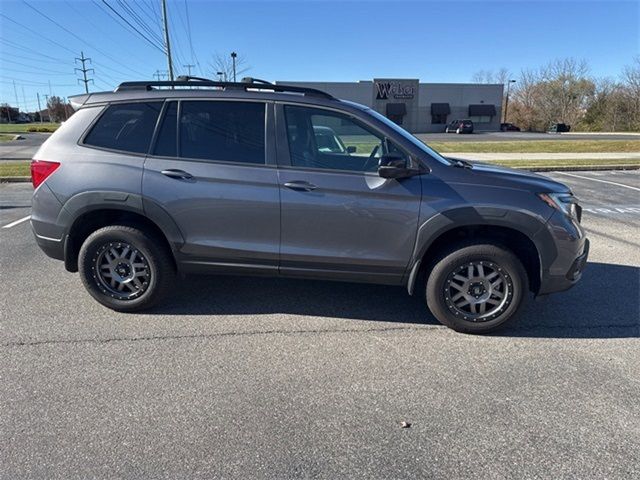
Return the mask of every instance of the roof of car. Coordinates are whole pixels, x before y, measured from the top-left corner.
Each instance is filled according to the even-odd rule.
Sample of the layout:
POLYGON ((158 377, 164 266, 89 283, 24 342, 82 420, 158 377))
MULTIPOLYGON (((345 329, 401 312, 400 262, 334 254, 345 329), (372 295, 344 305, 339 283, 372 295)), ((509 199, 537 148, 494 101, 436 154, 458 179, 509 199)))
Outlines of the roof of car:
POLYGON ((204 79, 194 80, 186 80, 172 81, 152 81, 126 82, 119 85, 114 91, 98 92, 68 97, 74 109, 92 105, 116 102, 153 99, 182 98, 229 98, 256 99, 276 101, 290 101, 294 99, 303 103, 318 104, 331 104, 340 101, 327 93, 316 89, 303 87, 278 84, 276 85, 261 81, 257 81, 229 82, 217 82, 204 79))

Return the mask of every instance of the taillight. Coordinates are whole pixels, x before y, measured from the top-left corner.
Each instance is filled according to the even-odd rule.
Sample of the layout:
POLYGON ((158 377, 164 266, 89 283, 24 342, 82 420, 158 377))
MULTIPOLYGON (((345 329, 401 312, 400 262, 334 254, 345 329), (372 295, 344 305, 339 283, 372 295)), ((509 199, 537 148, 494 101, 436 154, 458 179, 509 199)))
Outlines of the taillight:
POLYGON ((60 162, 54 162, 38 160, 32 160, 30 169, 33 187, 36 188, 43 182, 60 166, 60 162))

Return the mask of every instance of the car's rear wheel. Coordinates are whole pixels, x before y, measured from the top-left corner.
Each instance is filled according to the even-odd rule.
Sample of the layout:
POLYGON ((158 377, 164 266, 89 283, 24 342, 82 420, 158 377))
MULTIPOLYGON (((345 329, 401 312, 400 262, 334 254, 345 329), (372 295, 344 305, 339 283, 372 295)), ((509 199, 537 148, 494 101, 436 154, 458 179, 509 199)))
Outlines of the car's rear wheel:
POLYGON ((502 326, 517 313, 528 293, 528 279, 527 274, 520 260, 507 248, 489 243, 460 245, 443 252, 433 263, 426 285, 426 296, 428 307, 436 318, 445 325, 457 331, 469 333, 486 333, 502 326))
POLYGON ((460 134, 461 132, 460 128, 457 128, 456 130, 456 134, 460 134))
POLYGON ((84 242, 79 252, 79 271, 83 283, 88 292, 100 303, 114 310, 125 312, 142 310, 153 306, 167 294, 175 277, 175 270, 170 253, 162 241, 153 235, 142 230, 127 226, 117 225, 102 228, 92 233, 84 242))

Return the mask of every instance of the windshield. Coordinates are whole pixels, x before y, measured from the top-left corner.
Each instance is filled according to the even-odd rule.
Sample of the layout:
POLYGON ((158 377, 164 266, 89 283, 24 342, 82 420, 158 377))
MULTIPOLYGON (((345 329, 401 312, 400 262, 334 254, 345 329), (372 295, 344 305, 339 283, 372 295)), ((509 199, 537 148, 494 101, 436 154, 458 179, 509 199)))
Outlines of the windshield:
POLYGON ((447 165, 451 165, 455 163, 447 159, 421 141, 413 135, 386 117, 375 111, 366 107, 365 111, 384 123, 426 153, 436 160, 447 165))

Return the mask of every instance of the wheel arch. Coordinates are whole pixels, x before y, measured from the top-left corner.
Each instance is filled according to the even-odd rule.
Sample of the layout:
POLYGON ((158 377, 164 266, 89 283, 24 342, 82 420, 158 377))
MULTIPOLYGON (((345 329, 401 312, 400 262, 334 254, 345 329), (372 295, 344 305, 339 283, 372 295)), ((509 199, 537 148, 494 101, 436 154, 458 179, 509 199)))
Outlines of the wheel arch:
POLYGON ((74 272, 78 270, 78 256, 81 245, 90 234, 100 228, 110 225, 120 224, 143 229, 156 235, 175 257, 175 253, 182 245, 184 241, 182 234, 175 223, 164 209, 152 202, 145 200, 139 195, 120 192, 85 192, 70 199, 64 206, 58 218, 58 224, 69 225, 64 240, 64 254, 65 268, 69 271, 74 272))
POLYGON ((441 251, 454 243, 476 238, 502 245, 512 250, 522 262, 528 275, 530 290, 537 294, 540 288, 545 258, 554 255, 548 250, 555 249, 553 242, 546 242, 542 245, 539 232, 543 232, 544 222, 530 214, 519 211, 489 207, 491 208, 464 208, 454 211, 444 212, 431 218, 420 227, 407 281, 408 292, 412 295, 418 279, 425 278, 431 266, 431 260, 441 251))

